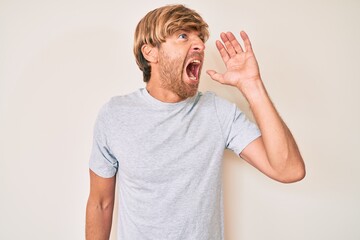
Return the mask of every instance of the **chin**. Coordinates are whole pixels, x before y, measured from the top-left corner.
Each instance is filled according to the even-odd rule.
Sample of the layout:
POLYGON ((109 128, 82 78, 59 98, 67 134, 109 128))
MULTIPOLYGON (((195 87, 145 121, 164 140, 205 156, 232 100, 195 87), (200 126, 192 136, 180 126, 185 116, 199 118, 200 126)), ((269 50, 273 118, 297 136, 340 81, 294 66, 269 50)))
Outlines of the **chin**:
POLYGON ((183 87, 177 89, 177 95, 184 99, 187 98, 192 97, 196 95, 198 91, 198 83, 193 84, 195 83, 190 84, 186 83, 183 86, 183 87))

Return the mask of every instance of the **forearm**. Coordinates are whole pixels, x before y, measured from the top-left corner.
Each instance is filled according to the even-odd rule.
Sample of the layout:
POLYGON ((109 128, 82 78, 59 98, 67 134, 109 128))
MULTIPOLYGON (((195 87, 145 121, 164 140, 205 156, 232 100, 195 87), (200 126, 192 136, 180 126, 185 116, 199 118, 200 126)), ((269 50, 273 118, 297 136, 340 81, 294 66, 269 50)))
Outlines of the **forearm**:
POLYGON ((243 84, 243 89, 239 89, 244 95, 249 103, 255 119, 261 132, 264 145, 269 162, 273 170, 279 174, 293 176, 300 179, 304 173, 304 164, 296 143, 290 131, 279 115, 270 99, 260 78, 255 81, 250 82, 247 86, 243 84))
POLYGON ((112 222, 113 206, 114 206, 113 202, 108 203, 107 205, 103 205, 94 201, 90 198, 89 198, 86 211, 86 240, 108 240, 110 235, 111 228, 112 222))

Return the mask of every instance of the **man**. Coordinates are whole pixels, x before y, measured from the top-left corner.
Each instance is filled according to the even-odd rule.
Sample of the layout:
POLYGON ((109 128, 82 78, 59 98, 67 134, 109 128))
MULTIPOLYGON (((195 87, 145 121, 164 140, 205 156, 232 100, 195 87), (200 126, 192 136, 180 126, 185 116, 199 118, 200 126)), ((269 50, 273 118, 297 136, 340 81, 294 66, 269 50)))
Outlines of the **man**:
POLYGON ((254 115, 257 125, 249 121, 246 117, 235 105, 224 100, 211 93, 201 93, 197 91, 204 57, 205 42, 208 37, 208 26, 196 12, 181 5, 170 5, 150 11, 138 24, 135 34, 134 52, 138 66, 142 70, 146 87, 128 95, 115 97, 103 106, 97 119, 94 132, 94 143, 90 161, 90 193, 87 206, 86 227, 86 239, 108 239, 110 233, 115 191, 115 181, 117 181, 119 205, 118 228, 118 238, 122 240, 160 239, 183 240, 215 240, 224 239, 223 210, 221 179, 222 157, 225 148, 231 149, 252 165, 271 178, 284 183, 299 181, 305 176, 305 166, 294 139, 272 104, 262 82, 257 62, 251 47, 250 40, 245 32, 239 33, 244 43, 244 49, 230 32, 220 34, 222 42, 217 41, 216 45, 227 68, 226 72, 222 74, 212 70, 207 71, 211 78, 218 82, 236 87, 247 99, 254 115))

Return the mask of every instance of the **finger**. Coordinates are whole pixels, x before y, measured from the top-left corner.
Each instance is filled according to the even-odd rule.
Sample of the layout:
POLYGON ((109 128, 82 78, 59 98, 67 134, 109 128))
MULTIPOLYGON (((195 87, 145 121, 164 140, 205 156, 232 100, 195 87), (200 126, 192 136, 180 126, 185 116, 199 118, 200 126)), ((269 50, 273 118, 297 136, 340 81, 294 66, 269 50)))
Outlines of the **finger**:
POLYGON ((230 57, 232 57, 236 55, 236 51, 228 37, 226 33, 221 33, 221 35, 220 36, 226 47, 226 49, 230 57))
POLYGON ((218 50, 219 51, 222 58, 225 63, 230 59, 229 55, 223 44, 219 41, 217 39, 216 44, 216 46, 218 50))
POLYGON ((245 31, 241 31, 240 34, 240 35, 244 42, 245 50, 245 51, 249 52, 253 52, 251 43, 249 38, 245 31))
POLYGON ((243 52, 243 50, 240 44, 232 32, 227 32, 226 34, 231 44, 237 53, 243 52))
POLYGON ((206 71, 209 76, 214 80, 218 82, 223 83, 223 79, 224 79, 222 74, 215 72, 217 71, 212 70, 208 70, 206 71))

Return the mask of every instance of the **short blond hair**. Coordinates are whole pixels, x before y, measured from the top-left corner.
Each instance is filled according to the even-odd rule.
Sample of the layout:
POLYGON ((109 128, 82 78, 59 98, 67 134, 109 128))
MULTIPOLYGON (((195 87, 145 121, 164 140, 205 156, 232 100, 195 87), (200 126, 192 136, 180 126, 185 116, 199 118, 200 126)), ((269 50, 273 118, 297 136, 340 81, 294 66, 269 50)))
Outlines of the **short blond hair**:
POLYGON ((148 82, 150 80, 151 72, 151 67, 143 55, 141 49, 144 44, 149 44, 155 47, 159 47, 161 43, 165 42, 167 37, 180 30, 190 31, 191 30, 199 31, 201 39, 205 42, 209 36, 208 25, 197 12, 182 5, 168 5, 153 10, 148 13, 141 19, 136 28, 134 38, 134 47, 133 49, 137 64, 143 73, 143 78, 144 82, 148 82))

